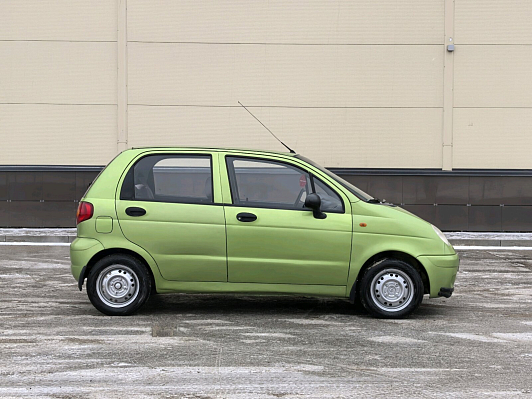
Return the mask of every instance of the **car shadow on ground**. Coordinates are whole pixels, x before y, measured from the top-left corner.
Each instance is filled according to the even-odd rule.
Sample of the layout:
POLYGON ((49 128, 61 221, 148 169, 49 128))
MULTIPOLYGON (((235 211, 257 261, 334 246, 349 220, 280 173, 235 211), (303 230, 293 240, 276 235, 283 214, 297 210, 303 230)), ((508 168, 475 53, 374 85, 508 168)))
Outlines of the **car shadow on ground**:
POLYGON ((194 313, 200 315, 227 314, 251 315, 255 314, 288 315, 306 314, 319 315, 347 315, 368 316, 365 311, 345 300, 325 298, 315 298, 296 296, 250 296, 228 295, 192 294, 161 294, 152 296, 136 314, 151 315, 194 313))
MULTIPOLYGON (((151 296, 147 303, 136 313, 140 315, 151 315, 158 316, 183 314, 211 315, 253 315, 292 316, 296 315, 316 317, 321 316, 354 316, 366 318, 371 317, 360 304, 352 304, 347 300, 331 298, 322 298, 295 296, 266 296, 258 295, 254 296, 236 295, 188 294, 159 294, 151 296)), ((428 319, 436 317, 444 317, 451 312, 453 307, 425 300, 421 305, 408 319, 428 319)))
MULTIPOLYGON (((207 317, 238 315, 243 316, 250 315, 279 317, 292 316, 317 317, 326 316, 333 317, 352 316, 366 318, 372 318, 360 304, 352 304, 348 301, 343 299, 294 296, 249 295, 215 294, 189 294, 154 294, 149 299, 133 316, 156 316, 189 315, 193 314, 207 317)), ((451 303, 441 303, 436 300, 424 300, 420 307, 407 319, 426 319, 452 316, 453 312, 458 311, 457 307, 451 303)), ((106 316, 92 307, 88 299, 83 298, 76 302, 76 306, 69 309, 78 315, 87 314, 94 316, 106 316)))

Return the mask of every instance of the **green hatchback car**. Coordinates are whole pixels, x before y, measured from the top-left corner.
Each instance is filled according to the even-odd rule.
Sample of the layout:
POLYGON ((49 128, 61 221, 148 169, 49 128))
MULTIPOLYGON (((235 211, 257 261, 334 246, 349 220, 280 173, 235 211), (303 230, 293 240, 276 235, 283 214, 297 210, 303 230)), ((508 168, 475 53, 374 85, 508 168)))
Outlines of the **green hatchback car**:
POLYGON ((246 150, 197 148, 139 148, 123 151, 97 177, 80 202, 77 215, 77 236, 70 248, 72 272, 81 290, 85 280, 89 299, 98 310, 108 315, 128 315, 139 309, 153 293, 209 293, 288 294, 345 298, 361 304, 374 316, 388 318, 406 317, 419 306, 425 293, 432 297, 451 297, 460 260, 448 240, 436 227, 395 205, 380 202, 324 168, 297 154, 246 150))

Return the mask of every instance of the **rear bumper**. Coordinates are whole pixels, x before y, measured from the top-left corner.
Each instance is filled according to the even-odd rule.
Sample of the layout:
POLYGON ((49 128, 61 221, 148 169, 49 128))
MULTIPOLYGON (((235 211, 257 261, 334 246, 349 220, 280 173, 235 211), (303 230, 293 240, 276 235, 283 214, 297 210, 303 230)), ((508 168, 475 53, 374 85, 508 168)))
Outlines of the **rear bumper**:
POLYGON ((86 273, 86 267, 89 262, 96 254, 104 249, 103 245, 98 240, 89 238, 81 238, 77 237, 73 242, 70 247, 71 269, 72 275, 78 282, 78 286, 81 290, 86 273))
POLYGON ((453 255, 431 256, 421 256, 417 259, 423 264, 428 275, 430 286, 430 296, 431 298, 443 296, 446 297, 450 297, 454 290, 454 285, 458 269, 459 269, 459 258, 457 254, 451 254, 453 255))

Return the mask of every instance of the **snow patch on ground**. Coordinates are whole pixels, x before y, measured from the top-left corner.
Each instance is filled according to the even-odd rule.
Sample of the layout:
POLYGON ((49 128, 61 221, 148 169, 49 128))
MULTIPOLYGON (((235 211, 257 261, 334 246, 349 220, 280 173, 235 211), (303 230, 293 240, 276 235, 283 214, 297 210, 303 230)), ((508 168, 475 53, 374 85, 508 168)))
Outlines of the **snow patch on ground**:
POLYGON ((532 250, 532 247, 524 247, 526 246, 520 247, 514 247, 486 246, 454 246, 452 247, 456 250, 480 250, 487 251, 485 250, 494 251, 502 251, 500 250, 509 251, 528 251, 532 250))
POLYGON ((50 242, 0 242, 0 246, 70 246, 70 243, 50 242))
POLYGON ((375 337, 367 338, 371 341, 382 343, 391 343, 406 344, 410 344, 425 343, 426 341, 411 338, 396 336, 378 336, 380 337, 375 337))
POLYGON ((482 240, 486 239, 493 240, 532 240, 532 233, 512 233, 490 232, 446 232, 445 235, 448 239, 459 240, 459 239, 466 240, 482 240))
POLYGON ((185 320, 184 322, 188 323, 203 324, 215 324, 230 323, 230 322, 225 320, 209 319, 204 319, 200 320, 185 320))
POLYGON ((518 341, 528 341, 526 342, 532 341, 532 333, 493 333, 492 335, 495 337, 500 338, 505 340, 518 341))
POLYGON ((345 323, 338 322, 326 320, 316 319, 284 319, 284 320, 289 322, 298 324, 315 325, 344 325, 345 323))
POLYGON ((458 338, 476 341, 488 343, 503 343, 508 341, 506 341, 501 339, 490 337, 485 336, 477 334, 465 333, 435 333, 456 338, 458 338))
POLYGON ((0 228, 0 236, 76 236, 77 232, 76 228, 42 228, 38 229, 22 228, 0 228))
MULTIPOLYGON (((445 234, 448 239, 471 239, 510 240, 532 240, 532 233, 512 233, 490 232, 446 232, 445 234)), ((76 236, 76 228, 0 228, 0 236, 76 236)))
POLYGON ((283 338, 294 338, 294 336, 289 334, 281 333, 241 333, 241 335, 247 336, 264 337, 283 338))

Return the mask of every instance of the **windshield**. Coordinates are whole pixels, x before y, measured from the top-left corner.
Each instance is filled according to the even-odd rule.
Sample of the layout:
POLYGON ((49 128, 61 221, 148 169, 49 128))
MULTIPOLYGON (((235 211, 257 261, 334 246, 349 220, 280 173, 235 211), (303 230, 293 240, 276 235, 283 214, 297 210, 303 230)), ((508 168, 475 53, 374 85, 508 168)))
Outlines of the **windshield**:
POLYGON ((374 198, 342 178, 335 174, 318 164, 310 160, 305 157, 300 155, 296 155, 295 157, 304 161, 310 164, 318 169, 327 175, 347 189, 349 191, 360 199, 366 201, 366 202, 374 198))

